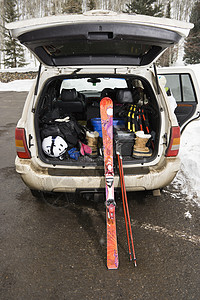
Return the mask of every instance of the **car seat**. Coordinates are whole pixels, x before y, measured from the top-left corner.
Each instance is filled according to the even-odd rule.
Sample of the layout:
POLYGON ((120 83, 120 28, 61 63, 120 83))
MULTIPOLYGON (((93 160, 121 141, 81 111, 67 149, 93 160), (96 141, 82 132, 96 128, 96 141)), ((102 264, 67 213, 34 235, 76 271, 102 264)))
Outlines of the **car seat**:
POLYGON ((55 107, 59 108, 61 115, 72 114, 78 118, 81 119, 85 118, 84 117, 85 109, 85 105, 84 96, 78 92, 74 88, 72 89, 62 89, 60 97, 55 103, 55 107))
POLYGON ((119 89, 120 88, 115 88, 116 98, 116 103, 121 104, 131 104, 135 101, 133 101, 133 96, 131 90, 127 88, 119 89))

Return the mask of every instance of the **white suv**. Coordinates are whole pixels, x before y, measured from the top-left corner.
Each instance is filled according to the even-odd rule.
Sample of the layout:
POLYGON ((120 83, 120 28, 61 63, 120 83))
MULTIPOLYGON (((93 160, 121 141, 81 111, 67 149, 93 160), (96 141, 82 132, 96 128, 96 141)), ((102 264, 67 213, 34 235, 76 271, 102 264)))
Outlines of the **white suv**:
MULTIPOLYGON (((180 137, 180 128, 184 128, 191 120, 199 117, 199 109, 198 104, 200 92, 193 71, 187 68, 179 69, 161 69, 151 68, 151 64, 168 47, 178 42, 183 37, 187 36, 193 24, 167 19, 136 15, 122 14, 106 11, 94 11, 79 15, 69 15, 55 16, 12 23, 7 25, 13 37, 18 39, 24 45, 36 56, 41 63, 36 81, 28 95, 21 118, 17 124, 16 133, 16 146, 17 150, 16 169, 25 183, 36 196, 41 191, 61 192, 96 191, 104 189, 105 184, 99 107, 101 99, 106 96, 113 100, 115 126, 114 133, 114 142, 120 143, 122 153, 126 187, 127 191, 135 191, 150 190, 157 191, 171 182, 179 169, 180 163, 178 156, 180 137), (142 131, 151 137, 146 145, 148 155, 142 154, 137 157, 133 155, 136 131, 142 131), (97 130, 98 142, 96 146, 96 155, 92 156, 88 151, 86 136, 88 132, 94 135, 97 130), (173 95, 176 99, 177 104, 175 115, 166 92, 166 87, 170 87, 173 95), (56 140, 59 144, 56 153, 52 150, 56 140), (84 145, 87 152, 80 148, 84 145), (49 152, 44 150, 49 147, 49 152)), ((120 187, 118 172, 117 161, 115 161, 115 177, 114 182, 115 188, 120 187)))

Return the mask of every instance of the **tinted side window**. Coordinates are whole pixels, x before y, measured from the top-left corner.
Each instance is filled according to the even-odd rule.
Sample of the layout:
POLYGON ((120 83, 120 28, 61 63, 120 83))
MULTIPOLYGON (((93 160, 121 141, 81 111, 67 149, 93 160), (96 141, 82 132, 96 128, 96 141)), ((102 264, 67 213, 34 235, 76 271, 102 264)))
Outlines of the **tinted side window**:
POLYGON ((191 78, 189 74, 167 74, 163 76, 165 76, 167 80, 167 82, 166 86, 170 88, 174 97, 175 98, 177 102, 196 102, 196 97, 194 89, 192 83, 191 78))
POLYGON ((194 90, 191 82, 191 79, 188 74, 182 74, 181 77, 182 81, 183 95, 183 101, 196 101, 195 98, 194 90))
POLYGON ((179 102, 181 101, 181 90, 179 74, 169 74, 167 75, 163 75, 165 76, 167 81, 166 86, 170 88, 174 97, 178 103, 179 102))

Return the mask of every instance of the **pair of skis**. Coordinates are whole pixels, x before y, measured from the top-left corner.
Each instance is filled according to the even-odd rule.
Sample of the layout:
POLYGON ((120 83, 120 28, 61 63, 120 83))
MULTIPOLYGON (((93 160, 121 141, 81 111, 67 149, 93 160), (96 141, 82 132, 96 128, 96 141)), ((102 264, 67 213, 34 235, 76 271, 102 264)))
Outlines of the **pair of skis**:
POLYGON ((108 269, 117 269, 119 264, 118 253, 117 240, 116 229, 115 208, 116 204, 114 198, 114 181, 113 158, 113 104, 111 98, 106 97, 101 100, 100 105, 101 119, 102 131, 104 154, 104 162, 105 178, 106 200, 106 212, 107 234, 107 265, 108 269))
MULTIPOLYGON (((104 154, 105 183, 106 195, 106 213, 107 235, 107 265, 108 269, 117 269, 119 264, 117 243, 116 226, 115 209, 116 203, 114 199, 114 181, 113 158, 113 103, 111 99, 106 97, 101 100, 100 105, 101 119, 102 131, 104 154)), ((124 211, 126 226, 128 230, 128 225, 132 244, 133 256, 134 262, 136 267, 136 260, 133 242, 131 226, 130 218, 127 199, 125 187, 122 160, 121 156, 117 152, 117 156, 119 156, 119 165, 121 186, 124 211), (128 223, 126 222, 128 217, 128 223)), ((127 235, 129 250, 130 259, 132 260, 129 235, 127 229, 127 235)))

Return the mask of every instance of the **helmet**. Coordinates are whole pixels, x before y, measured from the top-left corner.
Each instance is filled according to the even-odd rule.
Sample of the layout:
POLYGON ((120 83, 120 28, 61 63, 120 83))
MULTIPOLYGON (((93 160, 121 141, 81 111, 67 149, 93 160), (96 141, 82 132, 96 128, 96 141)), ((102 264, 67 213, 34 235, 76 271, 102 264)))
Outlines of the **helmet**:
POLYGON ((42 148, 45 154, 46 154, 51 157, 59 157, 66 152, 66 151, 68 147, 67 143, 65 141, 62 137, 58 136, 54 137, 53 136, 49 136, 45 138, 44 138, 42 142, 42 148))

